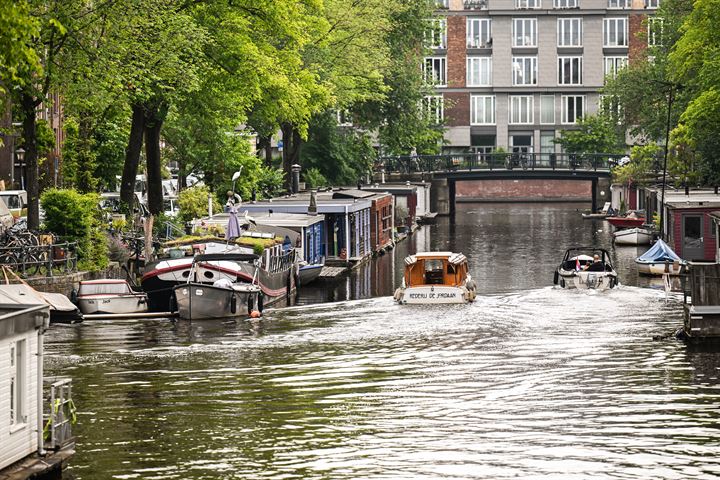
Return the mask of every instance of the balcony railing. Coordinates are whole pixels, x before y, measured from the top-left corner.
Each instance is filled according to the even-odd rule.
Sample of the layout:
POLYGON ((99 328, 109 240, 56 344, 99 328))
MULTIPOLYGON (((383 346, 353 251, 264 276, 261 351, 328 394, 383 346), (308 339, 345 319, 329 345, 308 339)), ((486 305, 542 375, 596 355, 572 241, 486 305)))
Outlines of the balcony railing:
POLYGON ((72 400, 72 379, 62 379, 51 384, 43 418, 45 427, 43 432, 46 450, 59 450, 70 444, 74 443, 74 437, 72 433, 72 426, 75 422, 76 415, 75 411, 75 407, 72 400))
POLYGON ((389 173, 439 172, 456 171, 493 170, 568 171, 609 171, 623 155, 605 154, 569 154, 547 153, 473 153, 471 154, 441 155, 428 155, 381 157, 374 170, 389 173))
POLYGON ((467 10, 487 10, 489 7, 489 0, 464 0, 464 8, 467 10))

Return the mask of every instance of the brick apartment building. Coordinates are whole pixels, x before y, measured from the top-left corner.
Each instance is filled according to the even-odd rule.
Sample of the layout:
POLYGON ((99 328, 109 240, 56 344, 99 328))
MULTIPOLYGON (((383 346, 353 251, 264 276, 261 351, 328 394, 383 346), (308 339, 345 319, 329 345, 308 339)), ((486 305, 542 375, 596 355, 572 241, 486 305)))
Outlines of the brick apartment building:
POLYGON ((599 94, 605 78, 645 54, 647 45, 659 40, 659 24, 651 16, 661 0, 437 0, 438 7, 425 40, 433 53, 424 60, 424 71, 427 79, 436 85, 436 95, 426 98, 426 105, 438 120, 443 118, 447 127, 445 152, 450 153, 487 153, 501 147, 510 152, 549 154, 560 150, 553 142, 561 130, 570 129, 582 115, 597 113, 599 106, 608 104, 599 94))

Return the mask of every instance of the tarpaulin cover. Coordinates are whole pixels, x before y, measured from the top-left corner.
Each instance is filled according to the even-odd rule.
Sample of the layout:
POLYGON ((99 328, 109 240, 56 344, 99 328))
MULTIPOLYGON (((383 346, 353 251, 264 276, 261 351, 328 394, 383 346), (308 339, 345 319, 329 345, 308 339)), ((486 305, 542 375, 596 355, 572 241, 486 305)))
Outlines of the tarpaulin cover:
POLYGON ((648 251, 641 256, 637 258, 637 262, 643 263, 666 262, 676 262, 674 261, 684 262, 663 240, 658 240, 648 251))

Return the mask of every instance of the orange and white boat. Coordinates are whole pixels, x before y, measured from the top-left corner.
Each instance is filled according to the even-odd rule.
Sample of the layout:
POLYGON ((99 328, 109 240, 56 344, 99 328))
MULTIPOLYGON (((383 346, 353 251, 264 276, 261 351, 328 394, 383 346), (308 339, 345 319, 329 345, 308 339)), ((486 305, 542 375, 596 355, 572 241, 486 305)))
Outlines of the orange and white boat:
POLYGON ((424 252, 409 256, 405 260, 405 270, 401 288, 397 289, 394 295, 395 300, 401 304, 447 304, 472 302, 476 296, 476 284, 469 273, 467 259, 462 253, 444 252, 424 252))

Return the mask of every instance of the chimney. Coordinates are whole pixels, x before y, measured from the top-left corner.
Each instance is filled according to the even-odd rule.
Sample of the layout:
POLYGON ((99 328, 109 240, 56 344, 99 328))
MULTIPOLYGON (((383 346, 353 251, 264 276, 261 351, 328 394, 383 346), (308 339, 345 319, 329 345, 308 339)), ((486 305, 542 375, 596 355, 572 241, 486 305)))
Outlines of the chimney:
POLYGON ((317 199, 316 195, 317 195, 315 190, 312 190, 310 194, 310 201, 308 209, 308 214, 311 215, 317 215, 317 199))
POLYGON ((294 164, 291 166, 292 178, 291 193, 296 194, 299 192, 300 175, 301 167, 299 164, 294 164))

